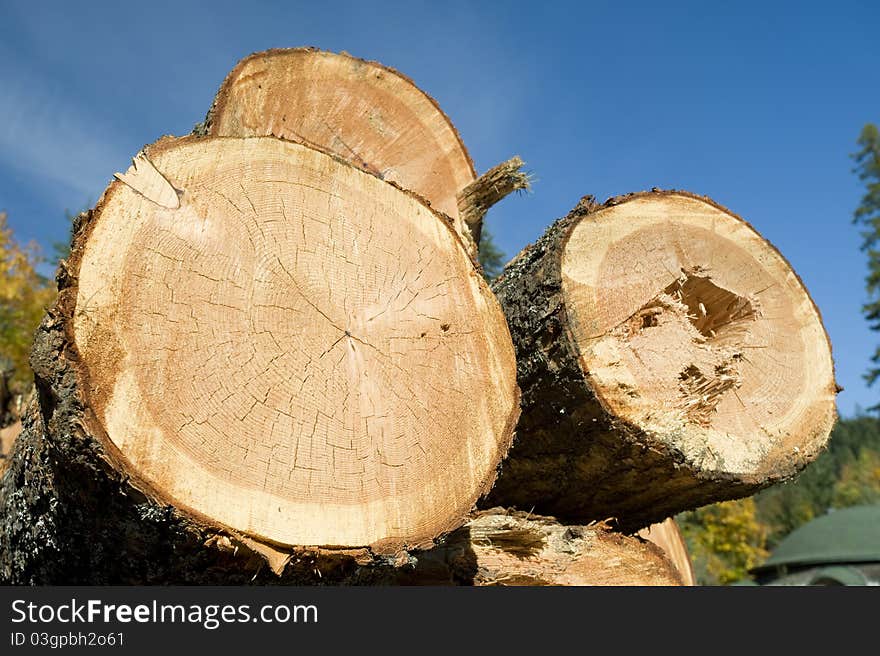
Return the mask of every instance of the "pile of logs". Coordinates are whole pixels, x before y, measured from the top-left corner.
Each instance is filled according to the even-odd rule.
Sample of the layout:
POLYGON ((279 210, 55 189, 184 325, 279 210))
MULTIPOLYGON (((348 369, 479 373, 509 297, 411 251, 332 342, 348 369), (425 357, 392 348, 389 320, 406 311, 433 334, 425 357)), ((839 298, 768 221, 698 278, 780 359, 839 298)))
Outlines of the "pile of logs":
POLYGON ((77 218, 70 257, 58 269, 59 296, 38 330, 31 360, 37 390, 0 487, 0 580, 9 583, 258 583, 668 585, 694 582, 680 536, 669 522, 642 534, 666 547, 665 551, 634 534, 683 510, 746 495, 793 476, 822 451, 833 423, 836 391, 829 342, 809 293, 781 255, 742 219, 708 199, 687 193, 655 190, 598 203, 588 196, 510 263, 490 288, 477 260, 483 216, 502 197, 529 184, 518 157, 478 177, 459 135, 435 102, 397 71, 343 54, 296 49, 261 52, 240 62, 223 83, 205 120, 189 137, 161 139, 137 154, 129 171, 117 174, 93 210, 77 218))

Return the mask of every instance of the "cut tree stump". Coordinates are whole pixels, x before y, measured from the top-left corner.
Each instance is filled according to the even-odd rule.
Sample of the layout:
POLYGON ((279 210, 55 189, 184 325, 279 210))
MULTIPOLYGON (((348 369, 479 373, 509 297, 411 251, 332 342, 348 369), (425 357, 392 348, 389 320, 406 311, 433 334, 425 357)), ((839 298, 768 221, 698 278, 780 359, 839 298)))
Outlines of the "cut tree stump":
POLYGON ((0 565, 5 579, 16 581, 237 581, 223 546, 248 544, 271 555, 292 545, 341 548, 365 547, 378 556, 430 545, 433 539, 460 526, 479 496, 489 490, 519 414, 513 349, 502 311, 449 225, 414 196, 323 152, 274 138, 191 138, 165 139, 147 148, 79 223, 71 256, 61 274, 59 299, 38 332, 32 357, 40 408, 26 423, 19 455, 2 481, 6 492, 0 512, 0 565))
POLYGON ((634 531, 685 509, 751 494, 769 485, 792 477, 822 451, 835 419, 835 386, 830 346, 818 311, 802 283, 780 253, 743 220, 709 200, 685 193, 657 191, 613 199, 601 206, 587 198, 511 262, 493 288, 507 315, 517 352, 523 411, 515 442, 486 504, 513 506, 577 522, 616 517, 622 531, 634 531))

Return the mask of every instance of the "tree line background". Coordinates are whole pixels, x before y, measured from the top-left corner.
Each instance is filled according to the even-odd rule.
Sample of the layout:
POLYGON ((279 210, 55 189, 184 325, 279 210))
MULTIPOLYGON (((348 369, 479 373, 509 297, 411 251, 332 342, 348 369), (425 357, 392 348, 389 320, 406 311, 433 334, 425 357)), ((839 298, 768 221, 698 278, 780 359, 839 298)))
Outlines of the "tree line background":
MULTIPOLYGON (((840 419, 833 430, 828 449, 793 482, 776 486, 749 498, 708 506, 676 516, 690 550, 700 584, 727 584, 746 578, 749 569, 760 564, 780 541, 794 529, 834 509, 856 505, 880 503, 880 419, 877 415, 880 404, 854 416, 840 419)), ((70 253, 68 243, 55 244, 47 257, 35 243, 19 244, 7 222, 7 213, 0 211, 0 428, 18 422, 32 392, 33 381, 28 359, 34 330, 56 294, 55 283, 38 272, 46 262, 55 267, 70 253)), ((854 172, 865 186, 865 193, 853 215, 853 222, 862 228, 862 249, 868 258, 868 272, 865 280, 867 300, 862 310, 872 329, 880 332, 880 134, 876 125, 868 123, 857 140, 858 150, 853 154, 854 172)), ((506 257, 495 244, 488 229, 482 232, 480 258, 487 280, 499 275, 506 257)), ((880 378, 880 345, 867 367, 865 378, 872 385, 880 378)), ((0 444, 0 458, 8 456, 0 444)))

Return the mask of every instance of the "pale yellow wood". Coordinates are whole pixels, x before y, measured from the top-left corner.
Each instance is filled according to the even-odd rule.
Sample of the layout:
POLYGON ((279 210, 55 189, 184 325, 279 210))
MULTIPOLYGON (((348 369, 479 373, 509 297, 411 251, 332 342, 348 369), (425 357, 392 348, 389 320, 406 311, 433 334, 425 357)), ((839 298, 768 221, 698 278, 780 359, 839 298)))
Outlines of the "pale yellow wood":
POLYGON ((149 200, 163 207, 170 209, 177 209, 180 205, 177 193, 173 187, 156 168, 142 151, 132 159, 132 166, 124 173, 115 173, 114 177, 129 186, 149 200))
POLYGON ((550 518, 515 512, 510 513, 495 509, 477 515, 466 524, 465 528, 451 536, 446 551, 451 552, 464 544, 466 553, 457 557, 462 560, 472 559, 477 573, 474 579, 475 585, 534 586, 677 586, 682 584, 681 575, 660 548, 633 537, 613 533, 604 525, 579 526, 561 524, 550 518))
POLYGON ((417 199, 337 159, 301 145, 272 138, 164 140, 146 150, 146 157, 181 196, 176 210, 156 203, 126 184, 112 183, 97 207, 81 259, 74 328, 76 343, 87 371, 86 397, 102 429, 134 475, 179 507, 242 532, 283 545, 373 546, 390 550, 424 542, 456 526, 494 478, 496 465, 507 449, 519 407, 512 344, 501 310, 452 230, 417 199))
POLYGON ((835 418, 835 387, 830 346, 817 310, 799 279, 781 255, 745 222, 713 204, 686 194, 647 194, 597 211, 584 219, 573 229, 562 260, 563 287, 572 333, 581 355, 581 365, 601 402, 616 416, 677 449, 706 471, 758 477, 767 468, 777 468, 783 462, 809 462, 824 445, 835 418))
POLYGON ((0 430, 0 476, 5 471, 9 464, 14 443, 23 428, 20 420, 0 430))
POLYGON ((683 586, 693 586, 697 584, 690 555, 684 538, 674 519, 669 518, 661 522, 654 524, 639 531, 638 536, 651 542, 661 548, 679 573, 681 577, 683 586))

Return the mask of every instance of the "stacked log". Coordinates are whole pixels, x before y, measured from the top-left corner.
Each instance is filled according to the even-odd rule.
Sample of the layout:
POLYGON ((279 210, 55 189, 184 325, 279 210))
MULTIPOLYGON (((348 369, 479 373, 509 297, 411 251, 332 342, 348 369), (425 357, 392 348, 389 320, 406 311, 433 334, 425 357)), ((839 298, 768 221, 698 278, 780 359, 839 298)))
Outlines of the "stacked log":
POLYGON ((379 63, 362 60, 349 55, 324 52, 311 48, 269 50, 245 57, 229 74, 221 86, 203 124, 196 131, 207 135, 242 137, 272 135, 289 140, 315 144, 349 160, 352 164, 412 191, 431 202, 432 208, 457 219, 457 192, 475 180, 476 174, 472 161, 457 131, 436 102, 404 75, 379 63))
POLYGON ((233 137, 274 136, 316 146, 341 157, 359 167, 421 196, 430 206, 447 216, 473 256, 479 244, 483 218, 488 209, 513 191, 529 188, 528 177, 520 171, 524 163, 517 156, 477 178, 473 162, 455 127, 436 101, 402 73, 376 62, 310 48, 295 48, 263 51, 244 58, 225 78, 203 123, 196 127, 195 134, 233 137))
POLYGON ((522 408, 517 437, 486 504, 510 505, 581 522, 614 517, 623 531, 635 531, 681 511, 713 502, 747 496, 769 485, 792 478, 823 450, 835 419, 836 392, 830 346, 817 309, 799 278, 778 251, 740 218, 710 200, 682 192, 653 191, 610 200, 601 205, 587 198, 512 261, 493 287, 507 317, 516 348, 522 408))
MULTIPOLYGON (((478 176, 457 132, 435 102, 406 77, 375 62, 308 49, 275 50, 246 57, 223 82, 205 122, 186 138, 164 138, 139 153, 128 172, 117 174, 94 209, 76 220, 71 256, 58 270, 59 296, 38 330, 31 358, 38 396, 25 417, 13 460, 0 481, 0 579, 8 583, 299 583, 299 584, 676 585, 693 583, 682 540, 664 542, 667 551, 630 533, 697 505, 742 496, 792 476, 822 449, 833 421, 835 395, 830 349, 815 305, 785 260, 745 222, 707 199, 666 191, 613 200, 600 206, 588 198, 516 258, 490 290, 475 259, 484 213, 512 191, 528 187, 519 157, 478 176)), ((663 528, 642 535, 663 545, 663 528)))
POLYGON ((477 513, 460 529, 452 533, 440 546, 417 556, 411 571, 404 569, 398 582, 405 584, 455 584, 491 586, 675 586, 686 584, 682 574, 659 546, 633 537, 623 535, 602 524, 583 526, 558 523, 555 519, 522 512, 493 509, 477 513))

